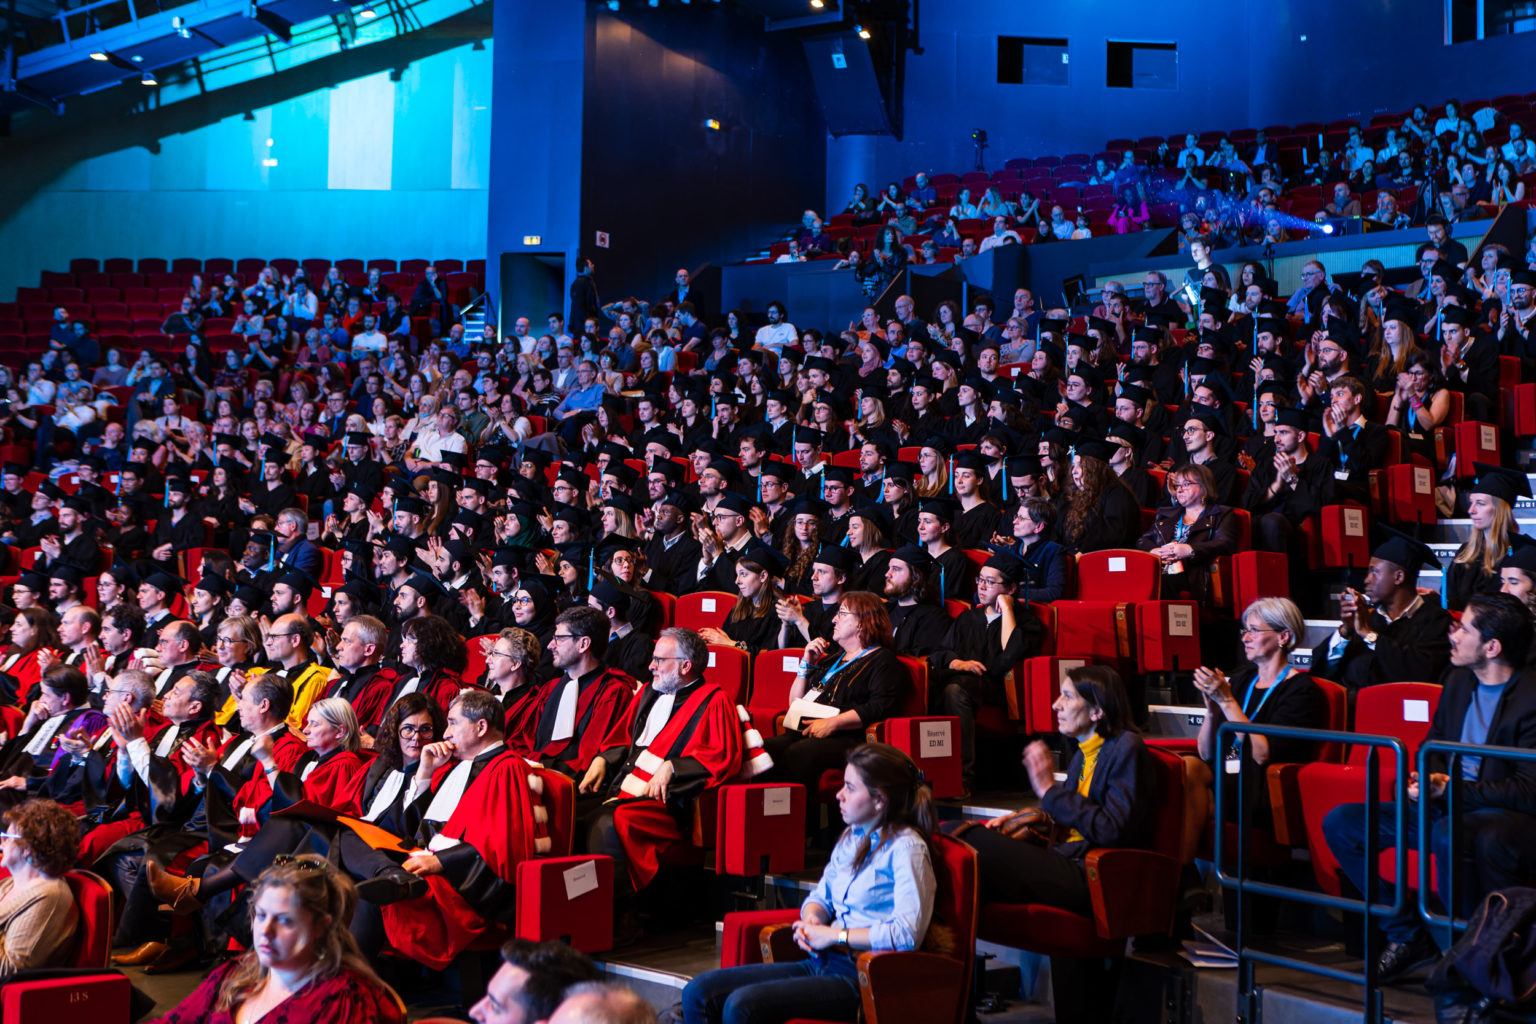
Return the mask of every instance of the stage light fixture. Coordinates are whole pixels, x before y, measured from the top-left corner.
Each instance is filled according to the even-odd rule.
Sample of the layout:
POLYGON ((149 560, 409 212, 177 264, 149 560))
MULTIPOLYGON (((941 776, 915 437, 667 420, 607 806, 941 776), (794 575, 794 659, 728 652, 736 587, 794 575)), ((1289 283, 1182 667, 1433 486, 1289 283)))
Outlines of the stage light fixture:
POLYGON ((172 20, 172 26, 178 36, 183 39, 190 39, 192 34, 183 17, 179 16, 175 16, 172 20))
POLYGON ((156 78, 152 72, 145 72, 141 77, 141 83, 143 86, 150 87, 158 85, 156 78))
POLYGON ((721 123, 718 119, 711 117, 704 120, 704 127, 711 131, 717 131, 721 130, 721 123))
POLYGON ((867 40, 871 39, 871 34, 868 29, 857 23, 854 27, 855 31, 861 39, 867 40))
POLYGON ((1321 227, 1321 232, 1325 235, 1331 235, 1335 233, 1335 225, 1331 223, 1324 223, 1321 227))
POLYGON ((613 12, 617 12, 620 8, 620 0, 607 0, 607 8, 613 12))
POLYGON ((104 62, 109 60, 108 54, 102 51, 95 51, 90 54, 90 58, 91 60, 104 62))
POLYGON ((366 20, 377 17, 377 13, 371 5, 366 5, 358 11, 358 18, 366 20))
POLYGON ((825 0, 810 0, 810 7, 814 10, 822 10, 825 6, 825 0))

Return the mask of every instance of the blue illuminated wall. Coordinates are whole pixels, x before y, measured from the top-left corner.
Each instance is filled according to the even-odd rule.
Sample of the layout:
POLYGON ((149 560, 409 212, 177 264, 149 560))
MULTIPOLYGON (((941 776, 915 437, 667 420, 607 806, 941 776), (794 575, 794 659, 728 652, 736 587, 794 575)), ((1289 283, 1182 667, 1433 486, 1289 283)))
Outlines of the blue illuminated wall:
POLYGON ((36 285, 39 269, 65 269, 71 257, 219 256, 357 258, 479 257, 485 250, 493 47, 459 36, 452 44, 405 62, 382 45, 354 51, 345 67, 365 72, 263 105, 202 117, 197 99, 110 123, 85 124, 50 140, 13 146, 0 162, 0 296, 9 296, 17 285, 36 285), (164 125, 171 127, 145 139, 144 129, 164 125))

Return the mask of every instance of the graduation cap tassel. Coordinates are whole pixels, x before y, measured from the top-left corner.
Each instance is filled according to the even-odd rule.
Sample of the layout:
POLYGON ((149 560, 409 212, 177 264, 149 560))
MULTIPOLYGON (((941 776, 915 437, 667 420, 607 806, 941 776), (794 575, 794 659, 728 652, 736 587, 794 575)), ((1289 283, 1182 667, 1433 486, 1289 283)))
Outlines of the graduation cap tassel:
POLYGON ((762 473, 760 472, 757 477, 756 492, 757 492, 756 499, 759 504, 762 502, 762 473))
POLYGON ((593 549, 589 549, 589 568, 587 576, 587 588, 590 593, 593 586, 595 573, 595 568, 594 564, 595 556, 593 549))
POLYGON ((939 566, 940 586, 940 594, 941 606, 946 599, 947 589, 945 579, 945 568, 941 565, 939 566))
POLYGON ((952 455, 948 459, 948 494, 954 495, 954 460, 952 455))
POLYGON ((269 542, 269 557, 267 565, 267 571, 270 572, 275 569, 275 552, 276 540, 274 536, 269 542))

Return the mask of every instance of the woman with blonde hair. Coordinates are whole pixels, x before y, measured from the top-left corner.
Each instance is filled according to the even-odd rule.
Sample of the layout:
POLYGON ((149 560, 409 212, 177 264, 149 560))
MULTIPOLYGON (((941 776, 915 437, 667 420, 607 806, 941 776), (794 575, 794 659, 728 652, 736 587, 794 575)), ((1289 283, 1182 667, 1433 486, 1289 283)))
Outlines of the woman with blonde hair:
POLYGON ((948 455, 951 450, 948 440, 930 436, 919 443, 918 470, 915 480, 916 495, 920 500, 943 495, 949 493, 949 478, 948 455))
POLYGON ((1448 610, 1461 611, 1474 593, 1494 593, 1500 585, 1498 565, 1517 548, 1530 545, 1533 541, 1520 533, 1512 510, 1518 498, 1531 496, 1528 477, 1516 470, 1479 463, 1475 467, 1478 474, 1467 491, 1467 514, 1472 526, 1471 533, 1455 554, 1444 576, 1444 602, 1448 610))
POLYGON ((230 1024, 259 1021, 273 1024, 403 1024, 405 1017, 402 1001, 370 968, 348 928, 358 900, 353 882, 318 855, 306 854, 274 862, 256 881, 250 902, 253 945, 247 952, 213 970, 192 993, 155 1024, 230 1024))

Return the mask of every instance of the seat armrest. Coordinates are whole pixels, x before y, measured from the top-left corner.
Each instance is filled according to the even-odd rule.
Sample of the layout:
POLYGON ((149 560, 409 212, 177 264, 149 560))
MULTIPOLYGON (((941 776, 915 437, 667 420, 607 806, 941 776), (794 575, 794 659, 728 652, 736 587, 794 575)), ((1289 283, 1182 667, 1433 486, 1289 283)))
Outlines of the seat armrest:
MULTIPOLYGON (((793 921, 789 922, 770 924, 762 928, 758 935, 762 962, 767 963, 788 963, 806 959, 807 955, 796 943, 793 936, 793 921)), ((794 919, 799 919, 797 910, 794 919)))
POLYGON ((723 925, 721 967, 729 967, 762 962, 759 938, 762 929, 770 925, 790 924, 799 919, 799 909, 773 909, 768 910, 733 912, 725 914, 723 925))
POLYGON ((1171 858, 1153 851, 1115 848, 1102 848, 1088 852, 1085 867, 1097 933, 1104 939, 1118 939, 1147 934, 1166 934, 1171 930, 1177 901, 1180 866, 1171 858))
POLYGON ((858 976, 864 1019, 869 1024, 897 1024, 913 1021, 931 1022, 935 1024, 956 1024, 964 1018, 970 983, 964 963, 951 957, 915 951, 868 951, 859 955, 857 962, 858 976))
POLYGON ((1283 846, 1304 846, 1306 833, 1297 778, 1302 765, 1294 763, 1276 763, 1265 766, 1265 775, 1273 821, 1273 833, 1275 842, 1283 846))

